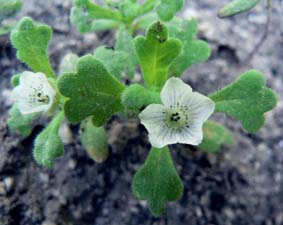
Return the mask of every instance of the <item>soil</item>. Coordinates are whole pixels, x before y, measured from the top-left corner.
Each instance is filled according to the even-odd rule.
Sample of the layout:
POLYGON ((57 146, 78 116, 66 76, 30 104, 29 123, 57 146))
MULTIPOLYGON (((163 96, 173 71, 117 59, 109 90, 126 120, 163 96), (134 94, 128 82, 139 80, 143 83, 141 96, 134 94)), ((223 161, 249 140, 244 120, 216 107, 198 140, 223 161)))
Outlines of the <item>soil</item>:
MULTIPOLYGON (((184 11, 179 14, 186 19, 194 15, 199 21, 199 37, 207 41, 213 49, 211 58, 205 63, 194 66, 182 77, 196 90, 204 94, 210 93, 228 84, 244 71, 255 67, 265 74, 268 86, 274 89, 278 96, 278 104, 274 110, 266 114, 266 124, 257 134, 250 134, 244 131, 239 122, 222 114, 215 115, 214 119, 226 125, 234 135, 237 144, 232 148, 223 147, 218 155, 207 154, 189 146, 177 145, 172 150, 173 159, 184 184, 184 195, 179 201, 168 204, 166 214, 160 218, 154 218, 150 213, 145 202, 137 200, 131 193, 131 182, 134 175, 145 159, 150 148, 145 129, 135 120, 127 121, 116 116, 108 123, 111 153, 105 164, 98 164, 89 159, 78 139, 78 126, 72 125, 70 129, 72 137, 65 146, 65 155, 56 162, 53 169, 45 169, 37 165, 32 158, 33 140, 47 122, 43 119, 38 120, 31 136, 24 138, 9 131, 6 124, 11 103, 10 99, 11 91, 10 79, 12 75, 27 69, 25 65, 17 60, 8 36, 0 37, 0 204, 0 225, 7 225, 181 225, 283 225, 283 106, 282 99, 283 87, 283 5, 281 0, 274 0, 271 13, 270 31, 267 39, 251 60, 244 60, 260 38, 263 32, 265 21, 264 1, 251 11, 229 19, 222 20, 216 17, 217 11, 227 0, 199 0, 188 1, 184 11)), ((87 54, 101 44, 112 46, 115 34, 111 32, 79 34, 69 21, 69 14, 72 4, 72 0, 26 0, 23 8, 18 18, 27 15, 50 25, 54 31, 52 42, 49 50, 53 67, 58 70, 60 60, 66 53, 71 52, 81 55, 87 54)))

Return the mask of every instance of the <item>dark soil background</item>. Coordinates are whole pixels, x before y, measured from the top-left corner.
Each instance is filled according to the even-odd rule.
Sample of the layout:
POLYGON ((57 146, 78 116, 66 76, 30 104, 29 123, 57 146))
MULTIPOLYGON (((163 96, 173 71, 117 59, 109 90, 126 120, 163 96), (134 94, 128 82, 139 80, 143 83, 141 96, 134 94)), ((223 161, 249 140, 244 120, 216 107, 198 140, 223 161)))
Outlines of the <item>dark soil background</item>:
MULTIPOLYGON (((166 215, 160 218, 152 217, 145 202, 135 199, 131 192, 131 182, 134 174, 145 160, 149 147, 145 129, 135 120, 129 122, 115 117, 108 125, 111 148, 111 155, 104 164, 98 164, 89 159, 77 138, 78 130, 77 126, 65 127, 66 147, 66 155, 57 161, 53 169, 47 170, 37 165, 32 158, 32 144, 35 137, 46 123, 44 119, 38 120, 31 137, 23 138, 9 131, 6 124, 11 103, 11 94, 10 77, 14 74, 28 69, 15 58, 15 50, 11 47, 8 36, 0 37, 0 219, 0 225, 176 225, 283 225, 283 106, 282 102, 283 88, 283 5, 281 0, 274 0, 271 15, 270 33, 266 41, 251 61, 244 60, 263 34, 265 18, 264 1, 250 12, 228 19, 223 20, 216 18, 217 11, 227 0, 189 0, 184 10, 180 15, 185 18, 197 17, 199 21, 199 37, 208 41, 214 51, 208 62, 194 66, 184 75, 184 79, 198 91, 204 94, 212 92, 228 84, 244 71, 253 68, 261 70, 266 76, 268 86, 272 87, 278 95, 278 106, 266 115, 266 125, 256 134, 248 134, 242 128, 239 122, 221 114, 213 116, 215 120, 225 124, 231 129, 237 144, 232 148, 223 148, 219 154, 214 155, 201 152, 189 146, 179 145, 175 146, 172 152, 176 167, 183 180, 185 188, 183 197, 179 201, 168 204, 166 215)), ((55 30, 50 48, 50 54, 53 66, 58 70, 60 60, 68 51, 81 55, 91 52, 101 44, 113 45, 115 33, 107 32, 96 34, 79 34, 69 21, 69 14, 72 4, 71 0, 26 0, 23 9, 18 17, 28 15, 39 21, 49 24, 55 30)))

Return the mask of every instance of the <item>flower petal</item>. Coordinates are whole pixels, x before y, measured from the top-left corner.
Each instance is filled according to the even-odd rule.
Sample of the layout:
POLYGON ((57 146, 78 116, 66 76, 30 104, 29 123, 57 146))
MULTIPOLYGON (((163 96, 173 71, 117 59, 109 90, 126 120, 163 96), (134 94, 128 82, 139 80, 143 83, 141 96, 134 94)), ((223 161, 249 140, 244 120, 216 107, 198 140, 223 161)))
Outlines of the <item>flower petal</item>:
POLYGON ((160 133, 163 128, 164 123, 165 115, 164 113, 166 109, 163 105, 159 104, 152 104, 148 106, 139 114, 139 117, 141 121, 141 123, 145 126, 149 133, 160 133))
POLYGON ((193 126, 189 128, 185 128, 178 136, 178 143, 194 145, 198 145, 202 142, 203 136, 202 126, 193 126))
POLYGON ((171 107, 177 106, 177 103, 181 104, 186 96, 192 93, 192 88, 188 85, 183 82, 180 78, 173 77, 169 79, 168 79, 163 88, 161 92, 161 99, 163 104, 168 107, 173 106, 171 107))
POLYGON ((206 121, 211 115, 214 111, 215 107, 215 103, 209 98, 196 92, 193 92, 185 96, 184 103, 188 109, 188 116, 191 122, 192 120, 193 124, 200 124, 202 127, 202 123, 206 121))

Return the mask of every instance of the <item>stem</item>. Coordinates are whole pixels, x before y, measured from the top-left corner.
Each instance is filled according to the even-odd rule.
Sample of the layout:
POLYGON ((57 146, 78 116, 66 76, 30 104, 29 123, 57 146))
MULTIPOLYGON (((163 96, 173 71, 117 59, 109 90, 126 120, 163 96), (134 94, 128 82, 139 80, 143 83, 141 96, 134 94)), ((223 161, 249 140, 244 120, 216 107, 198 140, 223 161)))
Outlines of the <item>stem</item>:
POLYGON ((270 13, 271 5, 271 1, 273 0, 267 0, 266 11, 266 22, 264 28, 263 34, 261 38, 257 44, 255 45, 253 49, 243 61, 242 60, 241 67, 244 67, 248 65, 259 50, 266 40, 268 36, 269 32, 269 30, 271 19, 270 13))

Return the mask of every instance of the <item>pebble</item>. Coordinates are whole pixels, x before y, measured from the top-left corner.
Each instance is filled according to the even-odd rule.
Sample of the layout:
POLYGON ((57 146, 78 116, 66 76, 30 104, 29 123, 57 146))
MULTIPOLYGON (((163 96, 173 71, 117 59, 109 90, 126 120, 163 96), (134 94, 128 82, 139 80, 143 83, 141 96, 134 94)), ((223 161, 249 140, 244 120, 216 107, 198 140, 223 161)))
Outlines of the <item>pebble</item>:
POLYGON ((55 223, 47 220, 43 222, 42 225, 57 225, 55 223))
POLYGON ((12 190, 14 183, 14 179, 12 177, 8 177, 4 179, 3 182, 7 191, 8 192, 12 190))

